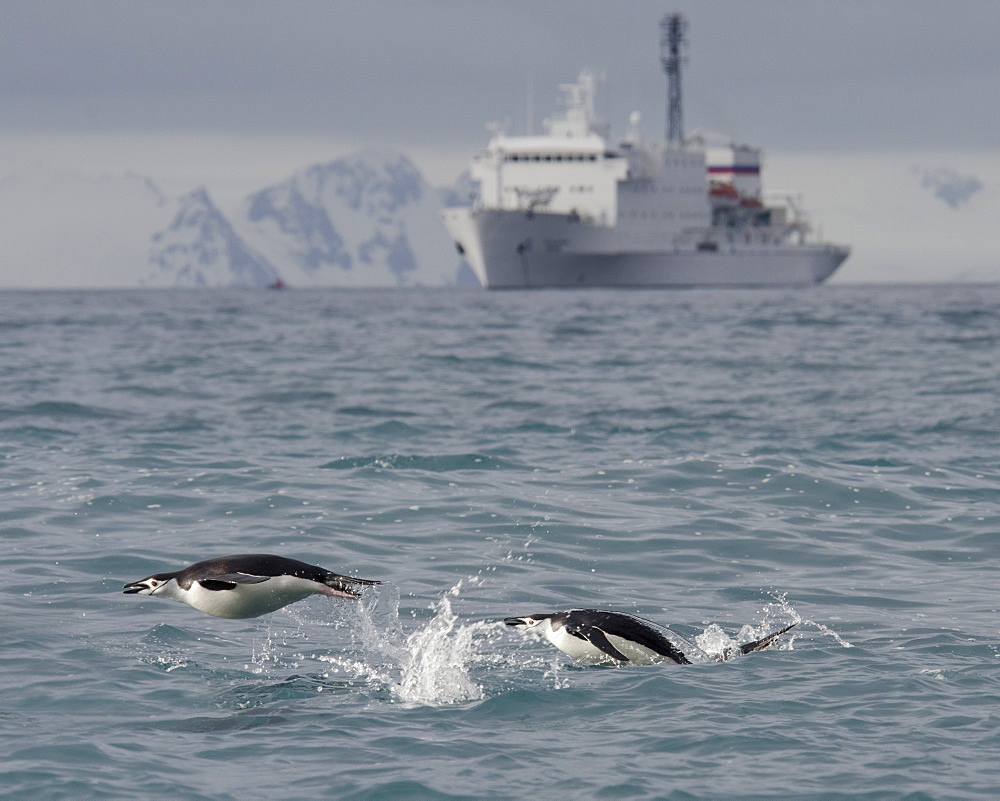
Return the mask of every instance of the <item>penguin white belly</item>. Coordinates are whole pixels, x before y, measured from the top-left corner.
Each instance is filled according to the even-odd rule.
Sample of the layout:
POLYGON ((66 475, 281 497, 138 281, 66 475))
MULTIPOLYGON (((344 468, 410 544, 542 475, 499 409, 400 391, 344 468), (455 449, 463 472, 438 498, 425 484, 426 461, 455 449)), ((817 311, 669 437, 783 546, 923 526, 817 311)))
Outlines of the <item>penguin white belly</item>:
MULTIPOLYGON (((671 661, 662 655, 633 641, 609 634, 608 639, 615 648, 630 659, 630 663, 634 665, 651 665, 671 661)), ((615 664, 623 664, 614 660, 610 661, 615 664)))
POLYGON ((196 580, 188 591, 175 599, 187 604, 207 614, 221 618, 236 619, 257 617, 274 611, 316 593, 323 594, 323 585, 306 579, 286 575, 271 577, 266 581, 255 584, 237 584, 231 589, 211 590, 204 587, 196 580))
POLYGON ((588 641, 572 635, 563 627, 553 630, 549 621, 545 621, 542 633, 549 642, 561 651, 571 657, 587 664, 602 664, 616 661, 588 641))

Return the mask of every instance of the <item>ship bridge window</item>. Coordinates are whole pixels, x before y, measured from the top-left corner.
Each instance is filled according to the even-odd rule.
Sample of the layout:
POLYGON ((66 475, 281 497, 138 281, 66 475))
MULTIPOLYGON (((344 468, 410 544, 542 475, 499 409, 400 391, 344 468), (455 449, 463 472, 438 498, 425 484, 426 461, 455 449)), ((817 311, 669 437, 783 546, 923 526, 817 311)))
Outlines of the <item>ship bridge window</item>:
POLYGON ((596 161, 600 158, 597 154, 574 153, 550 154, 506 154, 503 161, 514 162, 579 162, 596 161))

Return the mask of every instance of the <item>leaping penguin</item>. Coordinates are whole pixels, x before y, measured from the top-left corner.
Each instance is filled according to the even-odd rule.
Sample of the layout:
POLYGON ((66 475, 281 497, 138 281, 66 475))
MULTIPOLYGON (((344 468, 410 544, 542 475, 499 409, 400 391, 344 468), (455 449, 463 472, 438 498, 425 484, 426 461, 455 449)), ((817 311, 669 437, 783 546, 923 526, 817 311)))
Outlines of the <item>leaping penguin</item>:
MULTIPOLYGON (((691 664, 691 660, 652 623, 627 613, 589 609, 578 609, 554 613, 505 618, 503 622, 541 637, 571 657, 585 663, 621 666, 630 665, 648 665, 666 662, 677 664, 691 664)), ((741 654, 746 654, 768 648, 776 638, 797 624, 792 624, 761 639, 740 645, 741 654)))
POLYGON ((340 575, 323 568, 285 557, 267 554, 240 554, 199 561, 179 571, 160 573, 124 585, 123 594, 140 594, 170 599, 187 604, 202 612, 216 617, 234 619, 259 617, 314 594, 353 599, 361 597, 351 585, 375 585, 382 582, 340 575))

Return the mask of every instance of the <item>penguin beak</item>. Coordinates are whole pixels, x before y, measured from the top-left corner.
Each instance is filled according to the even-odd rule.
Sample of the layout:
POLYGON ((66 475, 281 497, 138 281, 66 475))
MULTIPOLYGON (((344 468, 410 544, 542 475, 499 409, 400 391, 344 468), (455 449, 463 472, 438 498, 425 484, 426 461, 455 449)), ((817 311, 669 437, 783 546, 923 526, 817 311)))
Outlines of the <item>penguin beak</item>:
POLYGON ((504 618, 503 622, 508 626, 528 626, 530 623, 530 618, 514 617, 504 618))
POLYGON ((137 594, 145 591, 149 591, 151 588, 145 580, 137 581, 124 585, 123 594, 137 594))

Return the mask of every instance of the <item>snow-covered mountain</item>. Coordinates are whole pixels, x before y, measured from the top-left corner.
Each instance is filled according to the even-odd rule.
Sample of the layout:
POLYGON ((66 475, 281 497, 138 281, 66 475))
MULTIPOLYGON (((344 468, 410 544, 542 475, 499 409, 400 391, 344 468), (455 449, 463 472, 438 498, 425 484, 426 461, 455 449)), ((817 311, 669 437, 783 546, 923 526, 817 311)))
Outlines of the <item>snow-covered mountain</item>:
POLYGON ((950 168, 940 167, 930 169, 926 168, 914 167, 913 172, 919 177, 922 188, 930 190, 936 198, 955 210, 966 204, 979 192, 984 188, 983 183, 973 175, 963 175, 950 168))
POLYGON ((321 285, 384 286, 438 286, 459 283, 462 262, 440 220, 441 201, 411 162, 401 154, 369 152, 311 167, 274 186, 267 187, 249 196, 235 218, 248 243, 278 268, 284 281, 292 286, 321 285))
POLYGON ((269 287, 279 280, 290 286, 442 286, 477 283, 458 255, 440 219, 441 199, 410 161, 400 154, 368 152, 303 169, 281 183, 260 189, 229 209, 218 206, 204 187, 177 198, 168 197, 149 179, 134 173, 114 174, 30 167, 0 177, 0 287, 269 287))
POLYGON ((277 269, 245 243, 229 222, 215 206, 204 189, 197 189, 180 199, 178 211, 167 228, 153 234, 149 256, 151 273, 144 283, 148 286, 256 287, 273 285, 280 277, 277 269))

